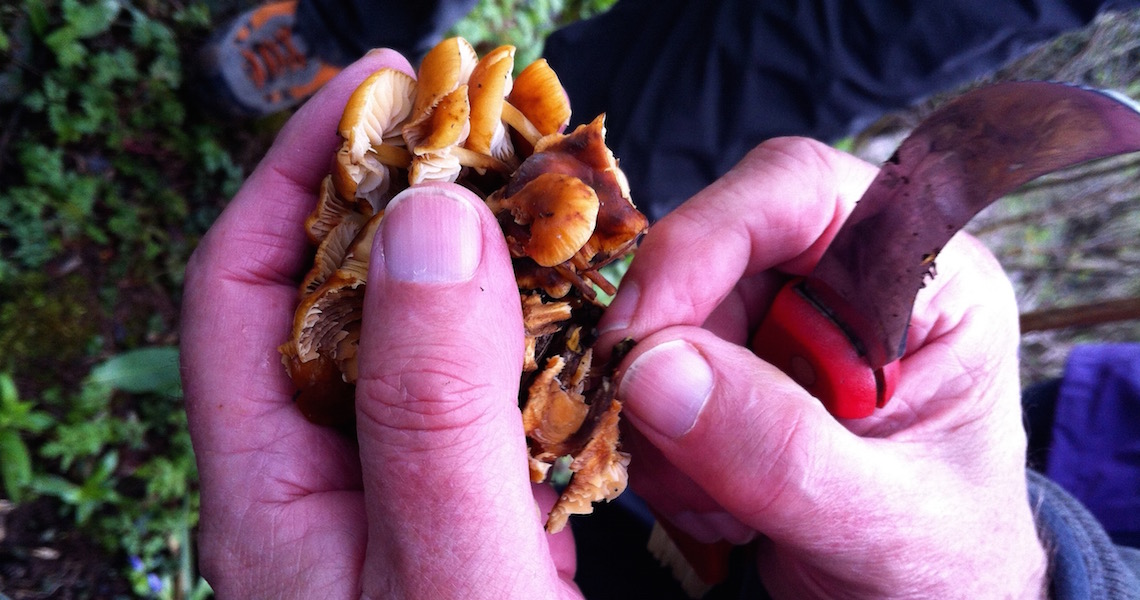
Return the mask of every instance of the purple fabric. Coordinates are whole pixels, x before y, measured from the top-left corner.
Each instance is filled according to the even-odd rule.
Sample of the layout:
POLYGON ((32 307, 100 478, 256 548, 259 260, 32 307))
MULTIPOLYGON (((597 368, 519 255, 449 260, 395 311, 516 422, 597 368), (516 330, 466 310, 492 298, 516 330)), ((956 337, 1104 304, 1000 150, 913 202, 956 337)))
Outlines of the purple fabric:
POLYGON ((1073 350, 1067 363, 1058 398, 1046 474, 1081 501, 1103 524, 1116 543, 1140 547, 1140 343, 1079 346, 1073 350))

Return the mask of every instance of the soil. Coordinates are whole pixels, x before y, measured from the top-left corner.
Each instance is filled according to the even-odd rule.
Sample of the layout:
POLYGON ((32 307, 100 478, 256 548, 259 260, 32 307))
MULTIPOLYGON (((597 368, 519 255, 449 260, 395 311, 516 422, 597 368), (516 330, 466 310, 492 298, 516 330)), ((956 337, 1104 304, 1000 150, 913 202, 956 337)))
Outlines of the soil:
POLYGON ((52 498, 43 498, 15 507, 0 500, 0 600, 71 600, 127 598, 133 597, 130 586, 116 566, 125 562, 120 558, 110 556, 97 544, 79 533, 68 520, 61 518, 59 503, 52 498))

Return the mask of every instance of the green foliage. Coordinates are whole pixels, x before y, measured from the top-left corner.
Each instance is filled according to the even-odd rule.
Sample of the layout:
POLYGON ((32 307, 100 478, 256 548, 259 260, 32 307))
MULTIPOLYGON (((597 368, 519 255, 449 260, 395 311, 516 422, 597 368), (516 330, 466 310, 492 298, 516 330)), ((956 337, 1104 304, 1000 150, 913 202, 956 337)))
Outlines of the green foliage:
POLYGON ((221 136, 218 126, 189 126, 182 96, 183 70, 175 25, 205 26, 202 4, 152 15, 121 0, 64 0, 58 3, 27 3, 24 24, 39 36, 42 76, 33 79, 38 85, 22 91, 12 109, 25 116, 17 123, 26 126, 9 151, 19 175, 0 192, 0 245, 6 249, 0 261, 0 278, 20 271, 38 269, 75 246, 99 245, 109 250, 114 274, 178 285, 182 267, 192 246, 184 236, 202 233, 184 227, 194 205, 232 193, 244 175, 216 140, 221 136), (36 120, 47 127, 34 127, 36 120))
POLYGON ((135 393, 154 393, 172 397, 181 396, 181 381, 178 367, 179 361, 178 349, 171 347, 152 347, 139 349, 112 358, 92 369, 88 381, 89 385, 135 393))
POLYGON ((47 413, 37 410, 34 403, 20 400, 14 380, 9 373, 0 373, 0 480, 8 497, 19 503, 33 482, 33 471, 30 452, 24 436, 41 434, 54 424, 54 419, 47 413))
POLYGON ((118 465, 118 454, 112 451, 101 456, 83 480, 79 484, 58 475, 43 475, 35 480, 32 487, 39 493, 57 497, 75 512, 76 522, 80 525, 86 524, 95 512, 107 505, 118 504, 122 497, 115 491, 116 483, 114 476, 115 470, 118 465))
POLYGON ((190 597, 189 590, 204 598, 209 588, 195 575, 190 538, 198 516, 197 471, 180 396, 178 350, 172 347, 150 347, 128 351, 95 365, 74 394, 54 388, 44 391, 36 401, 20 399, 12 376, 0 373, 0 470, 7 495, 18 503, 39 495, 57 498, 76 524, 109 547, 134 558, 127 574, 141 596, 173 597, 190 597))
POLYGON ((452 34, 465 38, 482 51, 504 44, 516 46, 516 67, 525 67, 540 56, 546 37, 555 30, 563 26, 608 10, 617 0, 483 0, 462 20, 453 27, 452 34))
POLYGON ((206 5, 137 4, 126 0, 26 0, 21 6, 0 6, 1 47, 13 53, 0 56, 0 106, 5 134, 0 141, 0 349, 0 491, 19 505, 43 496, 57 499, 66 517, 118 556, 134 558, 121 569, 140 597, 180 598, 208 596, 209 588, 196 574, 191 542, 198 512, 197 472, 181 400, 177 348, 139 345, 172 337, 174 321, 153 308, 176 302, 185 264, 197 240, 245 175, 232 154, 235 143, 217 124, 195 119, 185 106, 181 39, 202 39, 211 23, 206 5), (132 299, 129 290, 144 290, 156 300, 132 299))

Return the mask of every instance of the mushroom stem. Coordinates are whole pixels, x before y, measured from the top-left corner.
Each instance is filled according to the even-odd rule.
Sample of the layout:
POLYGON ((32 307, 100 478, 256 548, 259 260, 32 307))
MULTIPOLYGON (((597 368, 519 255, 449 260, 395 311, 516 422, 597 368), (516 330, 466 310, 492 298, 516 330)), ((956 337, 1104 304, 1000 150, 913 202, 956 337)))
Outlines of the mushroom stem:
POLYGON ((411 166, 412 156, 410 152, 405 148, 388 144, 380 144, 369 147, 371 152, 381 164, 392 167, 406 169, 411 166))
POLYGON ((460 165, 480 169, 488 169, 509 174, 512 170, 511 167, 504 162, 492 156, 473 151, 469 149, 461 147, 455 147, 450 150, 451 154, 459 160, 460 165))
POLYGON ((584 272, 585 278, 589 280, 599 287, 604 293, 611 296, 616 293, 617 289, 606 277, 596 270, 588 270, 584 272))
POLYGON ((502 109, 502 120, 521 134, 532 146, 536 145, 538 141, 544 136, 531 121, 518 109, 508 102, 504 102, 502 109))
POLYGON ((569 282, 589 301, 593 302, 597 296, 595 289, 584 279, 580 273, 566 264, 566 262, 553 267, 565 280, 569 282))

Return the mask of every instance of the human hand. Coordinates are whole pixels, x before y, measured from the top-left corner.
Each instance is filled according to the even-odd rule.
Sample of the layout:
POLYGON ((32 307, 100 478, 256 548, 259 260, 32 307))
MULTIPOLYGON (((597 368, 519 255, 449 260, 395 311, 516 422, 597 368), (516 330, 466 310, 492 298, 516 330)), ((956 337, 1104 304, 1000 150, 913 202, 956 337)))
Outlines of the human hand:
POLYGON ((786 276, 808 274, 877 171, 872 166, 815 142, 781 138, 760 145, 727 175, 651 228, 603 321, 603 345, 629 338, 639 341, 624 363, 618 394, 635 429, 623 439, 633 457, 629 484, 661 514, 700 541, 727 539, 740 544, 756 538, 757 563, 764 585, 776 597, 1042 597, 1047 560, 1036 533, 1027 497, 1017 362, 1017 314, 1011 288, 992 256, 974 239, 959 233, 939 256, 936 275, 917 298, 894 400, 870 418, 839 423, 789 378, 744 348, 786 276))
POLYGON ((493 216, 475 196, 457 186, 427 186, 406 192, 391 203, 377 236, 365 299, 356 397, 358 442, 307 422, 292 402, 293 387, 275 349, 288 335, 297 296, 297 282, 311 259, 302 224, 337 146, 336 125, 349 94, 372 71, 385 66, 412 72, 406 61, 392 52, 369 54, 328 84, 290 120, 261 164, 203 240, 187 270, 182 347, 187 410, 199 468, 202 492, 200 545, 202 570, 220 598, 550 598, 575 595, 573 542, 569 532, 545 535, 541 520, 555 500, 552 490, 529 483, 526 446, 517 404, 524 340, 519 298, 505 241, 493 216))

